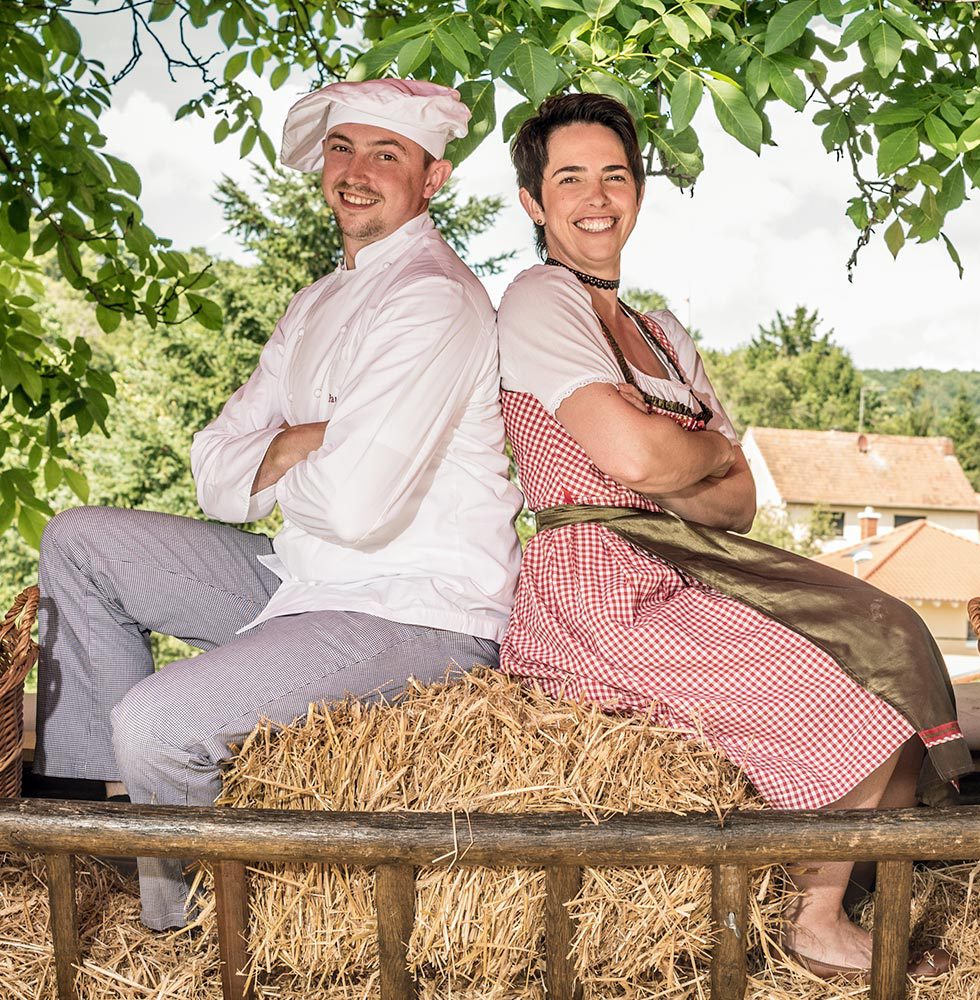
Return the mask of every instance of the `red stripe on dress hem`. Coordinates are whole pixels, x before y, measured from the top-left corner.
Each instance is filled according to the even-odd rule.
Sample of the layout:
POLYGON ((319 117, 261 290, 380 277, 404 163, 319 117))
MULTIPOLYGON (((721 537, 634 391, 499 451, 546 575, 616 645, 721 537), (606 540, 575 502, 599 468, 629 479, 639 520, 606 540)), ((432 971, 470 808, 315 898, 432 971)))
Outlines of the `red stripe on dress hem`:
POLYGON ((960 727, 957 721, 951 721, 936 727, 931 728, 927 730, 920 731, 919 736, 927 746, 934 745, 941 742, 945 742, 962 737, 960 727))

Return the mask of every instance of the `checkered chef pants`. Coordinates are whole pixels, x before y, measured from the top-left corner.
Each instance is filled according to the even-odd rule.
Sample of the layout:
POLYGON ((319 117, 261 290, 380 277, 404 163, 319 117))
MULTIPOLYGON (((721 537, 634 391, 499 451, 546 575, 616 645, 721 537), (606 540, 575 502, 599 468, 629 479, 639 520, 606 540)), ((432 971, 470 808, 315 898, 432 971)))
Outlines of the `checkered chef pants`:
MULTIPOLYGON (((452 662, 468 669, 475 663, 496 665, 498 648, 492 641, 427 627, 396 623, 362 613, 335 611, 311 612, 272 619, 242 635, 235 634, 261 611, 281 581, 256 558, 272 552, 270 539, 222 525, 146 511, 88 507, 62 511, 51 520, 43 535, 40 563, 37 774, 124 782, 133 802, 209 806, 221 791, 219 763, 229 758, 229 744, 240 743, 262 717, 283 725, 306 713, 309 704, 354 694, 368 699, 398 695, 411 675, 424 683, 441 679, 452 662), (148 639, 151 630, 177 637, 206 652, 155 672, 148 639)), ((143 922, 155 929, 184 925, 189 887, 183 862, 172 859, 139 859, 143 922)))

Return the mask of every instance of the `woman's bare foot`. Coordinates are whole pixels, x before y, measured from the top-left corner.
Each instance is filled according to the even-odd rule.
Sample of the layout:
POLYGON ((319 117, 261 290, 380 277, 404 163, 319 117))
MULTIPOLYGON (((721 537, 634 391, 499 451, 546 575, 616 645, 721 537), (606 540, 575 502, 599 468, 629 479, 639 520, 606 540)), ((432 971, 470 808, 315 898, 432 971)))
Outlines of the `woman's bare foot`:
POLYGON ((870 970, 872 954, 872 940, 870 934, 849 920, 841 908, 834 913, 807 906, 805 900, 801 900, 788 908, 784 917, 783 946, 788 952, 824 965, 854 970, 870 970))

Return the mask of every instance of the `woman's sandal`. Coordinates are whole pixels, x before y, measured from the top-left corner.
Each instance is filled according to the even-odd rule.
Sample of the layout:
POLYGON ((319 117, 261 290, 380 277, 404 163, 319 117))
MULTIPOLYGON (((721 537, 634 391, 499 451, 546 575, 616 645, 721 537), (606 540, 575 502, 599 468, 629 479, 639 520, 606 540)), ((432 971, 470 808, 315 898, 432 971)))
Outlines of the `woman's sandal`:
MULTIPOLYGON (((819 979, 827 981, 837 979, 842 979, 849 982, 866 984, 870 982, 871 969, 858 968, 833 965, 806 956, 784 945, 782 950, 788 959, 819 979)), ((952 954, 944 948, 932 948, 912 955, 907 963, 906 974, 913 979, 934 978, 948 973, 956 963, 952 954)))

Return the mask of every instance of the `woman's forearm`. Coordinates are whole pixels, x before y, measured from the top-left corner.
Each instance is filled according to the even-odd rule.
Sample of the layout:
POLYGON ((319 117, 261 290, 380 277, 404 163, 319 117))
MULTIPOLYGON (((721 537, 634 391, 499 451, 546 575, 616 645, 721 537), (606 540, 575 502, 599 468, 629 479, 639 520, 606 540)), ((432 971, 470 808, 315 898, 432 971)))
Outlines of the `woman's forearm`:
POLYGON ((689 487, 672 494, 650 495, 651 499, 684 520, 711 527, 745 533, 751 529, 756 509, 756 494, 753 478, 741 450, 737 449, 736 461, 723 477, 708 477, 689 487))
POLYGON ((692 432, 685 430, 667 416, 642 412, 621 397, 615 386, 597 382, 574 391, 559 407, 556 417, 583 448, 597 467, 610 477, 637 492, 654 495, 676 495, 711 476, 723 477, 734 461, 736 448, 722 435, 713 431, 692 432))

